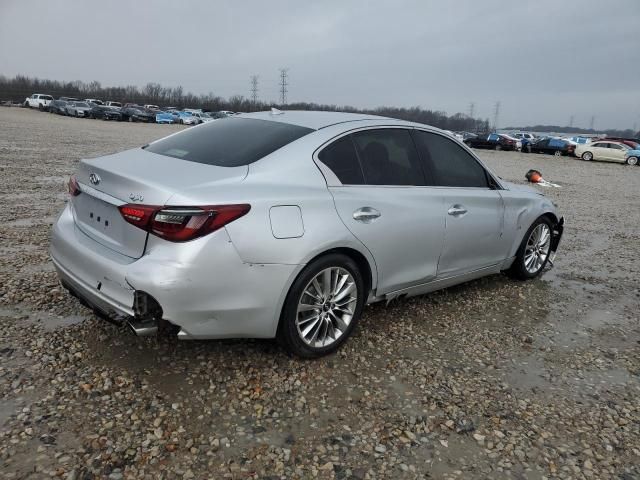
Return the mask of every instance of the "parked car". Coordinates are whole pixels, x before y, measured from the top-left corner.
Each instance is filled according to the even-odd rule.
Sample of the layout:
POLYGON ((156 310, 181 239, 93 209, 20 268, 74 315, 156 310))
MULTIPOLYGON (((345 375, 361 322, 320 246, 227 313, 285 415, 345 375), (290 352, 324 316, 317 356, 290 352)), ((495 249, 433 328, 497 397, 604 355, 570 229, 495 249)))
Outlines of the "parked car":
POLYGON ((629 156, 626 154, 632 149, 627 145, 619 142, 611 141, 595 141, 590 144, 578 145, 575 151, 576 156, 586 161, 597 160, 624 163, 635 166, 638 162, 638 156, 633 154, 629 156))
POLYGON ((126 106, 121 109, 121 113, 124 120, 128 120, 130 122, 155 122, 155 112, 151 112, 147 110, 140 106, 126 106))
POLYGON ((62 100, 52 100, 49 105, 48 110, 50 113, 54 113, 60 115, 67 115, 66 107, 67 103, 66 101, 62 100))
POLYGON ((534 134, 528 132, 516 132, 509 135, 520 140, 526 140, 529 142, 535 141, 536 137, 534 134))
POLYGON ((148 104, 143 106, 144 109, 147 110, 159 111, 161 109, 156 105, 148 104))
POLYGON ((183 124, 188 125, 195 125, 200 123, 199 118, 195 116, 190 112, 183 111, 176 112, 177 118, 175 123, 183 124))
POLYGON ((63 286, 101 314, 125 321, 139 335, 155 334, 159 327, 177 330, 178 339, 246 337, 278 338, 289 351, 303 357, 316 357, 336 350, 352 333, 367 303, 418 295, 502 271, 521 279, 537 278, 556 252, 564 224, 552 201, 533 188, 509 183, 496 176, 468 148, 442 131, 425 125, 369 115, 330 112, 288 111, 276 116, 267 112, 242 115, 184 130, 139 148, 104 157, 83 160, 69 182, 69 201, 53 227, 50 254, 63 286))
POLYGON ((91 105, 86 102, 78 101, 73 102, 67 102, 66 107, 66 111, 68 116, 83 117, 89 117, 92 109, 91 105))
POLYGON ((53 100, 53 98, 51 95, 41 94, 33 94, 26 98, 24 104, 25 107, 33 108, 37 108, 44 111, 48 109, 49 105, 53 100))
POLYGON ((94 105, 91 110, 90 114, 91 118, 97 119, 110 120, 114 120, 118 121, 122 120, 122 115, 119 109, 117 108, 104 105, 94 105))
POLYGON ((174 112, 158 111, 157 113, 156 111, 155 119, 156 123, 167 124, 171 124, 175 123, 178 116, 174 112))
POLYGON ((85 99, 84 101, 90 104, 103 105, 105 104, 100 100, 98 99, 85 99))
POLYGON ((472 148, 482 148, 500 150, 516 150, 520 149, 522 145, 520 141, 504 134, 490 133, 492 134, 474 137, 470 137, 464 140, 465 144, 472 148))
POLYGON ((121 108, 122 106, 123 105, 119 102, 113 101, 109 101, 105 102, 105 104, 106 106, 115 107, 121 108))
POLYGON ((570 137, 564 137, 563 140, 567 141, 574 145, 575 146, 582 144, 586 144, 591 143, 591 139, 588 137, 577 136, 574 136, 570 137))
POLYGON ((194 112, 193 111, 192 116, 196 118, 196 124, 199 124, 214 121, 215 119, 211 117, 208 113, 200 112, 194 112))
POLYGON ((62 96, 64 97, 59 97, 59 101, 60 100, 67 102, 71 102, 80 101, 79 99, 71 97, 66 97, 62 96))
POLYGON ((540 153, 549 154, 557 156, 562 156, 573 155, 576 147, 568 141, 562 139, 549 137, 529 144, 522 150, 531 153, 540 153))

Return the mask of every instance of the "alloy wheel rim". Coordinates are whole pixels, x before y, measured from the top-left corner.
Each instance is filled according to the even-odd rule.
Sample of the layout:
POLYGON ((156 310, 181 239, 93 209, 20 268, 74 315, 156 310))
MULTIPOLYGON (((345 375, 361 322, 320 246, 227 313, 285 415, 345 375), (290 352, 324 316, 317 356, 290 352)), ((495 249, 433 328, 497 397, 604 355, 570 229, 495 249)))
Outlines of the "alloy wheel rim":
POLYGON ((537 225, 530 235, 525 249, 524 264, 525 268, 529 273, 534 274, 540 271, 544 264, 549 254, 551 242, 551 232, 549 227, 546 223, 542 223, 537 225))
POLYGON ((630 165, 635 165, 639 162, 638 161, 637 157, 630 157, 627 159, 627 163, 630 165))
POLYGON ((299 300, 296 315, 296 327, 299 335, 305 344, 314 348, 322 348, 332 344, 342 337, 348 328, 353 318, 357 304, 358 296, 358 289, 354 278, 346 269, 339 267, 330 267, 319 272, 306 286, 299 300))

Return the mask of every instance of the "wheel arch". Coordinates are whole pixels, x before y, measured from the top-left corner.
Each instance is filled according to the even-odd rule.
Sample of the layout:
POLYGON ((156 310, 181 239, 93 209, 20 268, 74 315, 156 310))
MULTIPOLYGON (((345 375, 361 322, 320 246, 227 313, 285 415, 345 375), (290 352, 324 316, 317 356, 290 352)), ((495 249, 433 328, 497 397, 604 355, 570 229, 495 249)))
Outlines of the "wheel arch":
POLYGON ((366 256, 356 249, 349 247, 336 247, 324 251, 316 255, 307 262, 307 264, 312 262, 324 256, 331 254, 342 254, 352 259, 358 267, 362 275, 365 282, 365 291, 369 293, 372 291, 376 284, 374 280, 374 270, 366 256))

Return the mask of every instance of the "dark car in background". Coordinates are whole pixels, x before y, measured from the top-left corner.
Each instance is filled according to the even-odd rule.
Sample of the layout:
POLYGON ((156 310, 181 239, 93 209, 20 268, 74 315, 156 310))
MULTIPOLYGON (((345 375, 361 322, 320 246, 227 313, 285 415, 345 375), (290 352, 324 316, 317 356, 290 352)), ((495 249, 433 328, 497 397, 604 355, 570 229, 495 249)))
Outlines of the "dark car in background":
POLYGON ((91 110, 90 117, 95 119, 112 120, 120 121, 123 118, 121 113, 118 108, 101 105, 94 105, 91 110))
POLYGON ((476 137, 471 137, 464 140, 464 143, 471 148, 478 148, 500 150, 518 150, 521 146, 520 141, 503 134, 492 133, 487 135, 480 135, 476 137))
POLYGON ((557 138, 544 138, 530 144, 523 151, 531 153, 540 153, 558 156, 564 156, 573 155, 575 150, 575 145, 568 141, 557 138))
POLYGON ((49 104, 49 108, 48 109, 50 113, 54 113, 60 115, 67 115, 66 106, 67 106, 67 102, 63 100, 54 100, 49 104))
POLYGON ((125 106, 125 107, 121 109, 122 119, 131 122, 148 122, 155 123, 156 119, 156 113, 145 109, 143 107, 135 105, 125 106))

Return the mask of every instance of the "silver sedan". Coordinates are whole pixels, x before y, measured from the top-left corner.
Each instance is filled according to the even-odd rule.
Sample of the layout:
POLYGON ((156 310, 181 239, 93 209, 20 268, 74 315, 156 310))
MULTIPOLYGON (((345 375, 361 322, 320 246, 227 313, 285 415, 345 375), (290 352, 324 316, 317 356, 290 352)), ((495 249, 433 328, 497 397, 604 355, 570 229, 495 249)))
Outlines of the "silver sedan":
POLYGON ((366 304, 422 294, 502 271, 522 280, 537 277, 555 254, 565 223, 550 200, 536 190, 503 181, 491 172, 466 146, 440 130, 424 125, 362 114, 298 111, 272 111, 235 116, 203 124, 129 151, 83 161, 69 182, 69 201, 52 230, 51 255, 63 286, 100 315, 127 322, 138 335, 153 334, 160 328, 175 331, 181 340, 238 337, 277 338, 290 352, 305 357, 316 357, 336 350, 354 330, 366 304))

